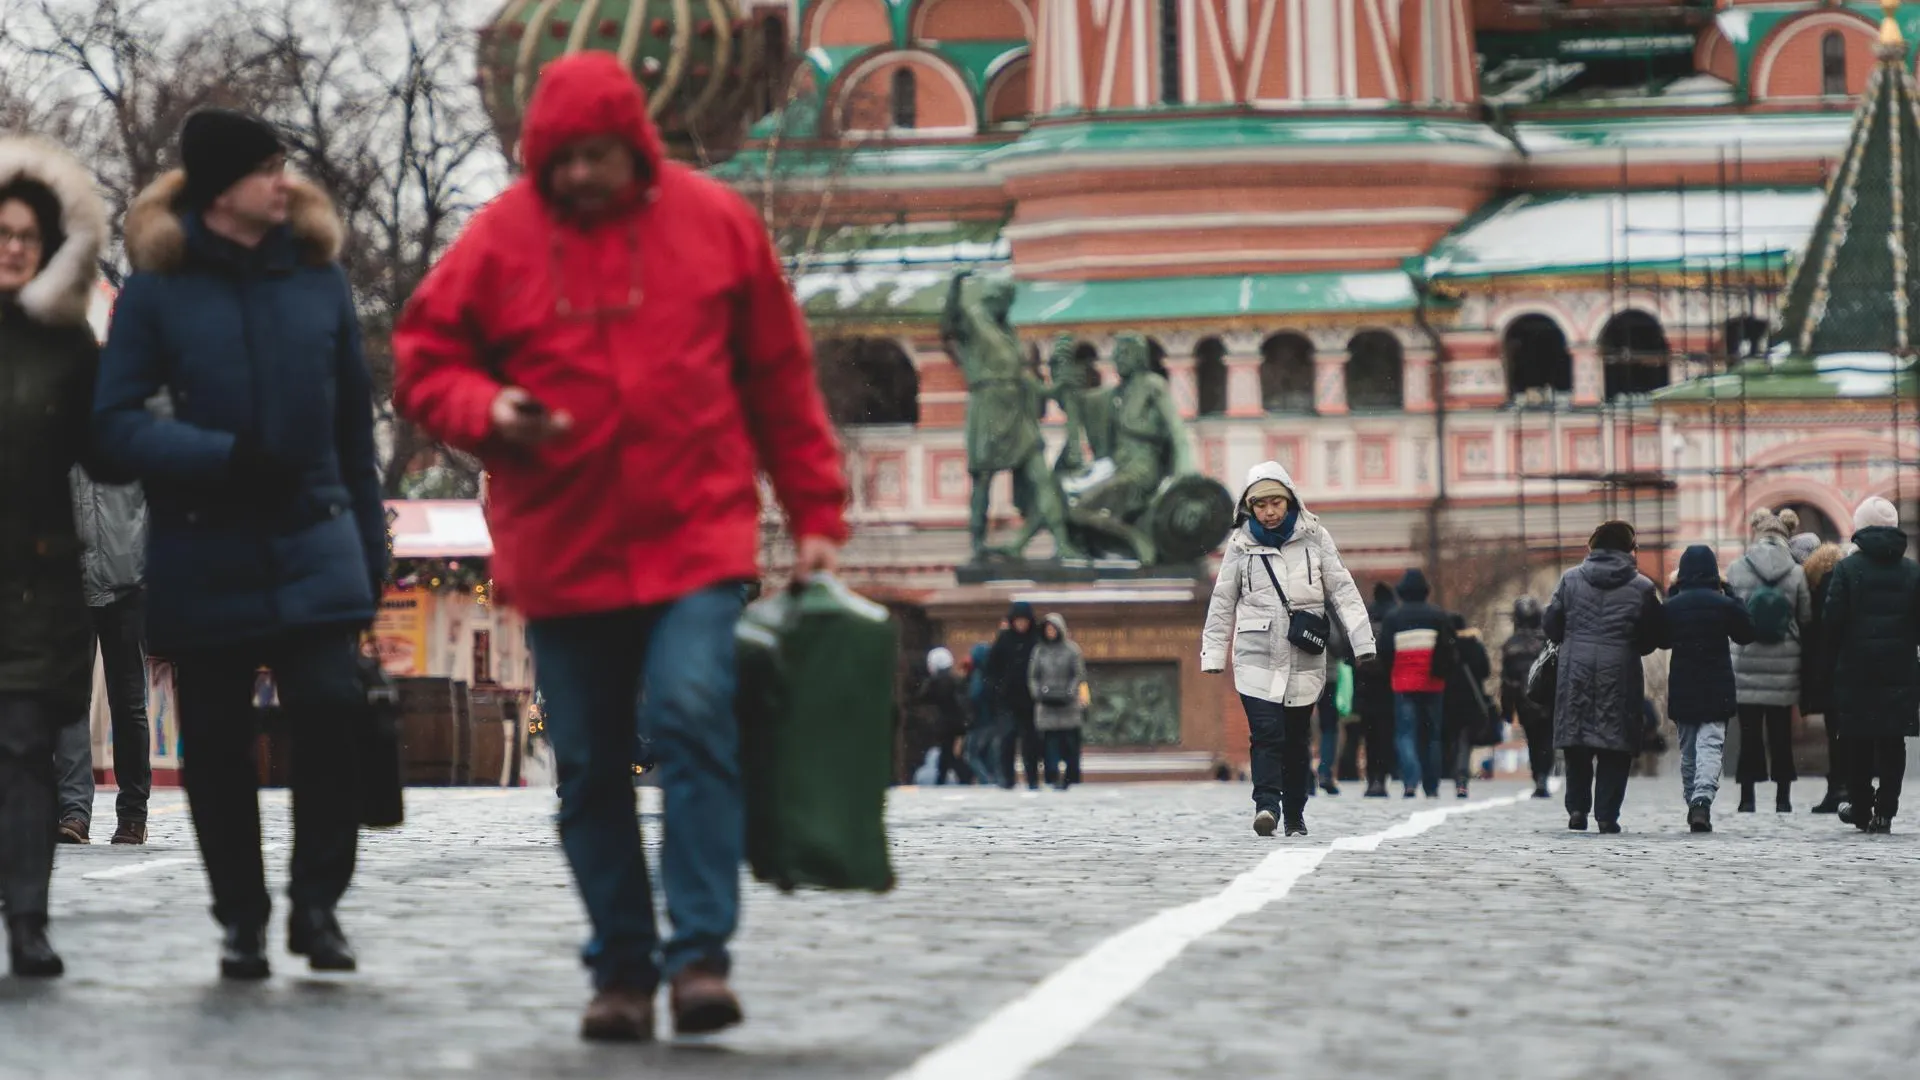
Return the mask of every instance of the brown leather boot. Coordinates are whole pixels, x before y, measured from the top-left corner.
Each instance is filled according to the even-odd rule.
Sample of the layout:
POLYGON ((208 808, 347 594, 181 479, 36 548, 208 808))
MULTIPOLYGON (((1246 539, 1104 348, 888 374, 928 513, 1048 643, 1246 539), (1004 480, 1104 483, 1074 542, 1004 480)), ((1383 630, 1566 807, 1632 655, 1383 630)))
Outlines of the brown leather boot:
POLYGON ((65 844, 85 845, 90 843, 89 822, 76 816, 70 816, 59 822, 57 837, 58 843, 65 844))
POLYGON ((147 825, 145 821, 121 818, 111 840, 112 845, 144 845, 147 841, 147 825))
POLYGON ((697 962, 676 975, 672 980, 670 998, 676 1033, 682 1035, 710 1034, 740 1023, 744 1018, 740 1003, 729 987, 725 975, 709 962, 697 962))
POLYGON ((612 986, 598 991, 584 1013, 581 1028, 582 1038, 597 1041, 645 1042, 654 1039, 654 995, 652 990, 628 986, 612 986))

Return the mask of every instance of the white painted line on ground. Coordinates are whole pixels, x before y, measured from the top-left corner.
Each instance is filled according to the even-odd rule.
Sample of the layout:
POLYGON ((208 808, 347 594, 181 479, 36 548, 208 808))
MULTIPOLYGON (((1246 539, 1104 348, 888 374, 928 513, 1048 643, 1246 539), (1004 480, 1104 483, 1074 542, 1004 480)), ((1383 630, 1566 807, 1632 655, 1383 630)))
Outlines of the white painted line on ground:
POLYGON ((928 1053, 893 1080, 1016 1080, 1074 1043, 1196 941, 1280 899, 1334 851, 1374 851, 1385 841, 1412 838, 1437 826, 1451 816, 1512 805, 1531 796, 1523 794, 1420 811, 1380 833, 1336 839, 1329 846, 1281 848, 1212 896, 1157 914, 1105 940, 993 1014, 968 1033, 928 1053))
MULTIPOLYGON (((194 864, 200 862, 197 856, 165 857, 81 874, 82 880, 94 881, 101 880, 112 880, 130 877, 156 870, 177 866, 194 864)), ((262 850, 263 855, 272 853, 284 847, 280 842, 264 844, 262 850)))

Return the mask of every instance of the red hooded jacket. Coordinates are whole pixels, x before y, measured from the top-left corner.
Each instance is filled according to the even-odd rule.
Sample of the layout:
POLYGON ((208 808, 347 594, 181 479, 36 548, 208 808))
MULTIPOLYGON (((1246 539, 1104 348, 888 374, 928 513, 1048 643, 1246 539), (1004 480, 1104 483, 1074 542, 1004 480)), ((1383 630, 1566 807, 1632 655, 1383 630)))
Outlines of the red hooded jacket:
POLYGON ((667 602, 720 582, 756 577, 760 502, 756 465, 769 476, 795 535, 845 540, 847 490, 840 453, 818 388, 809 338, 766 231, 747 203, 726 187, 666 159, 640 87, 612 55, 589 51, 546 68, 524 119, 525 176, 481 212, 413 295, 394 333, 397 408, 437 439, 480 456, 490 471, 488 517, 495 547, 494 576, 499 597, 531 618, 552 618, 667 602), (648 188, 626 210, 584 228, 558 218, 536 186, 559 147, 581 138, 609 134, 627 139, 648 163, 648 188), (551 409, 572 414, 573 430, 534 450, 507 446, 491 436, 491 405, 503 385, 521 386, 551 409))

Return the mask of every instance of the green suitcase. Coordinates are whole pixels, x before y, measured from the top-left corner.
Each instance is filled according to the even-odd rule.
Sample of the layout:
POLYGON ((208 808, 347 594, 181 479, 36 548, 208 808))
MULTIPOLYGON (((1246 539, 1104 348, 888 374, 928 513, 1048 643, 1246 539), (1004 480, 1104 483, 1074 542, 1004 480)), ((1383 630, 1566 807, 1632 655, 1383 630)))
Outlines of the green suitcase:
POLYGON ((750 605, 739 623, 739 714, 747 816, 746 854, 755 877, 789 892, 798 887, 885 892, 894 885, 884 822, 885 799, 892 773, 896 628, 886 609, 851 592, 837 580, 819 579, 796 592, 782 592, 750 605))

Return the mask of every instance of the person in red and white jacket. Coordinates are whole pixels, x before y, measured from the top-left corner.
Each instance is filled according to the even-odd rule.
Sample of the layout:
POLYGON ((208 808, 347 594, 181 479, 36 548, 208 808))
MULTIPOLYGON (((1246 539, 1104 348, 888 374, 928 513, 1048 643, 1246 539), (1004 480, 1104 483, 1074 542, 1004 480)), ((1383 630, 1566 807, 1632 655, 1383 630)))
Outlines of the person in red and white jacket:
POLYGON ((748 583, 758 577, 759 469, 769 477, 797 540, 799 575, 833 570, 846 531, 843 462, 822 401, 807 332, 766 230, 752 208, 726 186, 667 159, 640 86, 614 55, 589 51, 546 66, 526 114, 521 179, 481 212, 413 296, 395 332, 396 401, 403 413, 445 443, 478 454, 487 466, 497 597, 526 614, 559 775, 561 837, 594 926, 585 955, 597 992, 581 1026, 587 1039, 650 1039, 658 983, 669 980, 677 1032, 707 1033, 739 1022, 742 1010, 728 985, 728 943, 737 926, 745 822, 736 721, 734 632, 748 583), (636 711, 645 691, 645 725, 659 756, 667 822, 661 863, 672 938, 660 941, 635 812, 632 768, 636 711))
POLYGON ((1382 621, 1379 643, 1380 660, 1388 669, 1395 700, 1395 728, 1397 752, 1406 798, 1414 798, 1422 787, 1430 798, 1438 795, 1441 773, 1446 665, 1450 663, 1453 633, 1450 614, 1428 601, 1430 585, 1420 569, 1409 568, 1396 591, 1401 603, 1382 621))

